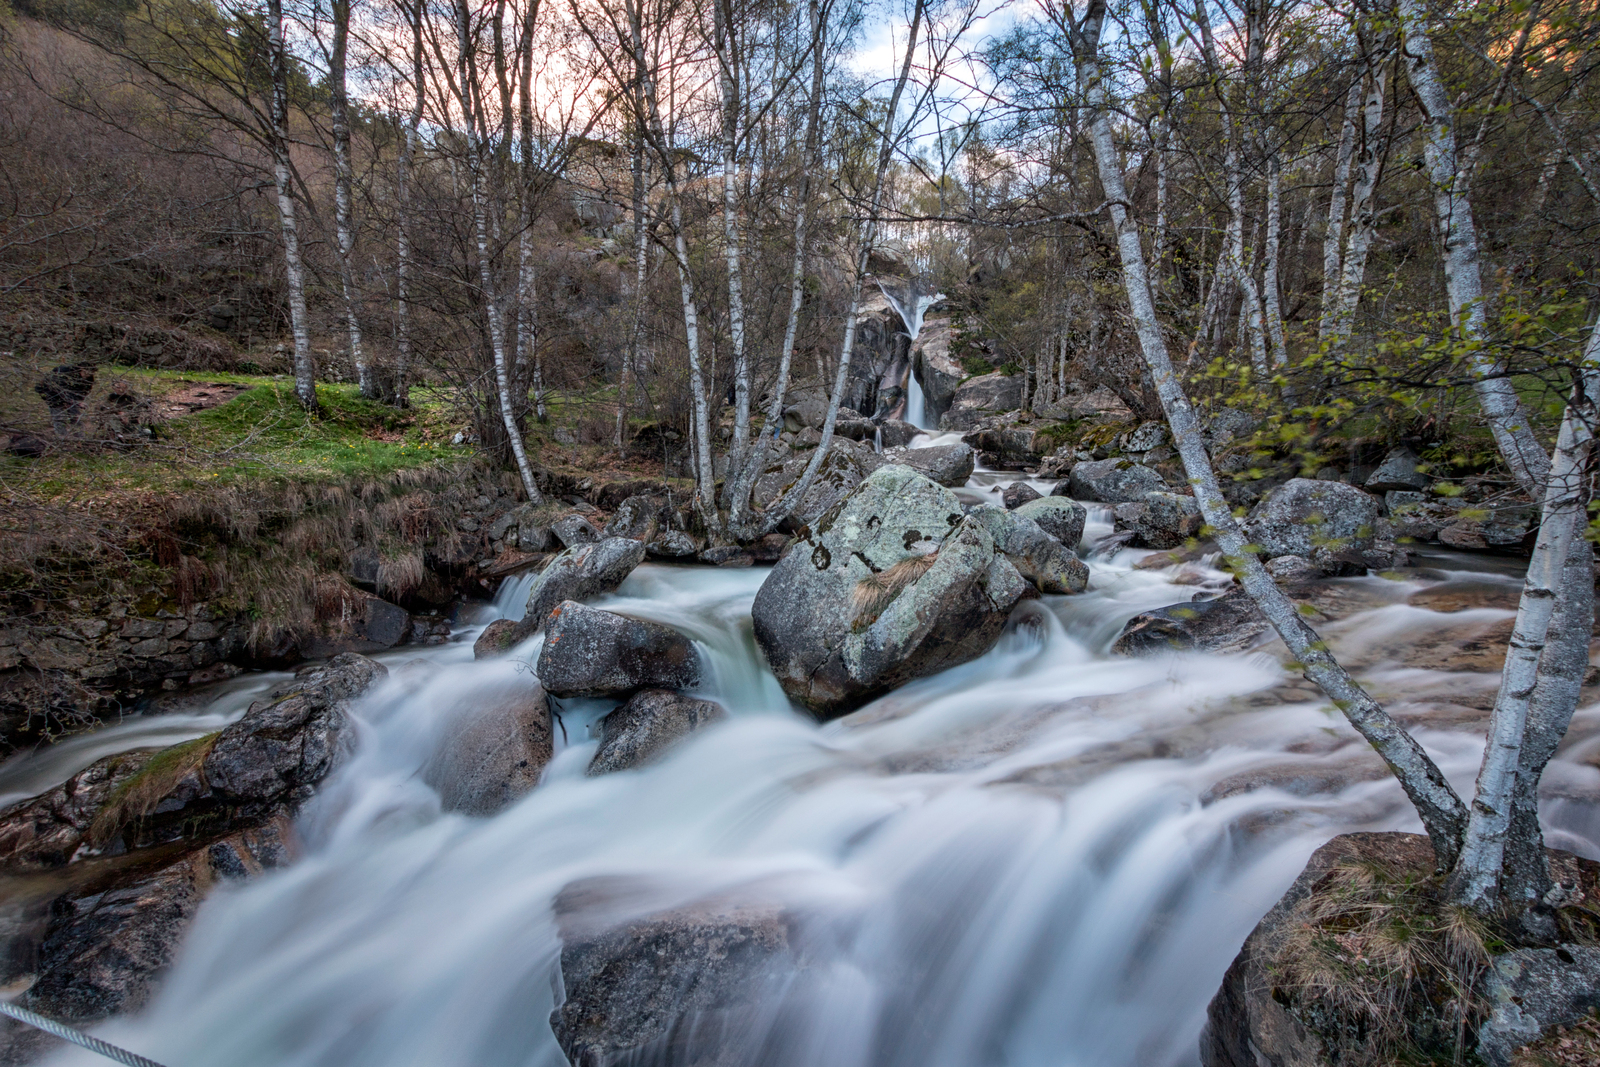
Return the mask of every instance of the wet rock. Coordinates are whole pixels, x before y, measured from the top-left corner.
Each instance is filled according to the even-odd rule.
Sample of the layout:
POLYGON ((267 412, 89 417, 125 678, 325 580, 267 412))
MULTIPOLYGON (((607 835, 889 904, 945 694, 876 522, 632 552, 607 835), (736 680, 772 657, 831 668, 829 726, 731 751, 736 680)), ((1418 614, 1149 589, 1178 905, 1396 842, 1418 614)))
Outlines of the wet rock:
POLYGON ((647 554, 653 558, 682 559, 694 556, 698 550, 696 539, 684 532, 676 530, 666 530, 648 544, 646 548, 647 554))
POLYGON ((532 790, 538 784, 543 769, 553 754, 552 714, 544 689, 535 681, 520 678, 517 683, 456 721, 423 775, 438 790, 443 809, 481 817, 496 814, 532 790))
POLYGON ((1364 482, 1366 491, 1378 493, 1393 491, 1420 491, 1429 484, 1430 479, 1418 471, 1419 457, 1409 447, 1398 447, 1390 451, 1379 466, 1364 482))
POLYGON ((413 623, 411 615, 403 608, 375 596, 362 595, 344 618, 338 630, 315 635, 302 644, 301 652, 308 659, 328 658, 346 653, 362 653, 386 650, 400 644, 409 637, 413 623))
POLYGON ((120 788, 142 770, 157 750, 141 749, 102 758, 54 789, 0 811, 0 866, 12 872, 60 868, 72 860, 89 833, 96 816, 120 788))
POLYGON ((1522 587, 1516 583, 1465 579, 1440 582, 1414 592, 1406 600, 1409 605, 1445 613, 1484 608, 1513 611, 1518 609, 1522 587))
MULTIPOLYGON (((540 631, 552 609, 564 600, 584 600, 615 590, 643 560, 646 550, 644 544, 629 538, 607 538, 598 542, 565 550, 547 563, 530 592, 524 617, 509 629, 502 628, 496 632, 493 645, 505 650, 513 647, 540 631)), ((480 642, 489 636, 487 629, 480 642)))
POLYGON ((487 625, 474 643, 474 659, 492 658, 510 651, 519 641, 516 636, 519 629, 519 620, 504 618, 493 621, 487 625))
POLYGON ((1161 475, 1152 469, 1123 459, 1081 461, 1072 468, 1068 485, 1069 494, 1073 499, 1121 503, 1142 502, 1146 493, 1166 490, 1167 486, 1161 475))
POLYGON ((686 696, 664 689, 646 689, 635 694, 624 704, 602 719, 602 742, 586 770, 592 776, 643 766, 657 759, 670 747, 695 730, 726 718, 726 711, 715 703, 686 696))
POLYGON ((941 485, 951 488, 963 487, 971 477, 976 465, 976 454, 972 447, 962 442, 919 449, 888 449, 883 453, 871 458, 863 457, 863 466, 869 473, 881 467, 893 464, 904 466, 941 485))
POLYGON ((1496 956, 1484 983, 1491 1014, 1479 1030, 1478 1055, 1491 1067, 1512 1067, 1517 1048, 1535 1042, 1555 1028, 1569 1025, 1587 1017, 1600 1006, 1600 948, 1566 944, 1556 948, 1518 949, 1496 956))
POLYGON ((1360 551, 1371 547, 1375 539, 1379 514, 1378 499, 1358 488, 1343 483, 1294 478, 1272 491, 1253 511, 1247 523, 1247 534, 1265 559, 1292 554, 1316 561, 1317 551, 1360 551))
POLYGON ((1141 543, 1147 547, 1159 549, 1174 548, 1199 535, 1204 523, 1198 503, 1193 497, 1169 492, 1152 492, 1146 494, 1142 502, 1144 509, 1133 525, 1141 543))
POLYGON ((957 387, 948 408, 939 421, 942 430, 971 430, 985 418, 1019 409, 1021 405, 1024 377, 1020 375, 1007 375, 997 372, 967 380, 957 387))
POLYGON ((1013 482, 1002 491, 1002 503, 1007 510, 1015 510, 1022 505, 1042 498, 1042 494, 1025 482, 1013 482))
POLYGON ((601 533, 583 515, 573 514, 564 517, 551 524, 551 533, 562 546, 569 549, 601 541, 601 533))
POLYGON ((356 654, 345 654, 316 669, 303 673, 289 688, 253 705, 240 720, 221 730, 201 765, 201 778, 209 792, 234 812, 234 818, 260 817, 279 809, 293 812, 309 798, 321 781, 347 757, 352 741, 348 733, 347 705, 382 681, 389 673, 382 665, 356 654))
POLYGON ((1250 649, 1270 629, 1270 625, 1243 590, 1235 590, 1218 599, 1177 604, 1139 614, 1129 621, 1112 647, 1114 653, 1132 657, 1175 651, 1234 652, 1250 649))
POLYGON ((1418 500, 1396 500, 1397 493, 1388 493, 1385 500, 1394 537, 1424 542, 1437 540, 1440 532, 1455 523, 1459 507, 1454 502, 1425 498, 1418 500))
POLYGON ((546 628, 546 640, 535 670, 549 692, 559 697, 588 696, 620 696, 644 688, 688 689, 700 685, 700 660, 690 640, 670 627, 584 606, 568 600, 551 612, 546 628))
POLYGON ((1035 592, 1001 552, 983 524, 966 517, 954 493, 902 466, 890 465, 876 470, 824 525, 790 550, 766 578, 753 604, 754 635, 787 694, 822 720, 843 714, 904 682, 974 658, 994 645, 1013 606, 1035 592))
POLYGON ((1277 583, 1293 586, 1317 580, 1323 576, 1321 568, 1310 560, 1300 556, 1288 555, 1276 557, 1267 561, 1264 567, 1277 583))
POLYGON ((1084 527, 1087 519, 1087 509, 1074 501, 1064 497, 1050 496, 1026 502, 1015 509, 1017 515, 1031 520, 1039 525, 1044 531, 1069 548, 1075 549, 1082 539, 1084 527))
POLYGON ((1458 516, 1448 525, 1440 529, 1436 535, 1439 542, 1454 548, 1473 550, 1519 546, 1525 541, 1530 529, 1530 521, 1524 516, 1509 511, 1504 513, 1492 513, 1485 519, 1458 516))
POLYGON ((604 536, 630 538, 647 544, 656 539, 666 522, 666 502, 661 498, 642 496, 633 496, 624 500, 618 505, 612 518, 604 528, 604 536))
POLYGON ((912 354, 912 370, 924 392, 927 416, 932 419, 940 416, 950 407, 956 392, 966 375, 960 363, 950 353, 953 331, 949 315, 933 315, 925 318, 922 329, 914 344, 912 354))
POLYGON ((1072 551, 1026 516, 989 505, 983 505, 969 511, 969 518, 982 524, 994 540, 995 546, 1017 569, 1043 593, 1060 594, 1078 594, 1086 588, 1089 574, 1087 566, 1072 551))
POLYGON ((888 418, 880 423, 882 448, 887 449, 908 446, 917 435, 923 431, 910 423, 898 419, 888 418))
POLYGON ((709 900, 639 916, 641 890, 620 878, 595 878, 569 884, 555 899, 555 914, 562 943, 560 980, 566 997, 551 1015, 550 1024, 569 1062, 590 1067, 627 1062, 654 1062, 684 1067, 709 1067, 726 1062, 743 1026, 755 1022, 749 1009, 805 964, 791 918, 779 904, 709 900))
POLYGON ((290 822, 285 818, 223 838, 152 871, 115 881, 108 887, 70 892, 52 902, 48 926, 38 950, 37 980, 19 1000, 22 1005, 59 1019, 80 1023, 136 1010, 147 1001, 160 975, 171 962, 197 908, 210 888, 219 881, 244 878, 287 863, 293 854, 290 822))
POLYGON ((988 467, 999 470, 1015 470, 1032 469, 1040 464, 1045 446, 1044 440, 1034 429, 1026 427, 980 428, 964 435, 962 441, 977 450, 982 461, 988 467))
POLYGON ((703 563, 721 567, 749 567, 755 562, 754 555, 743 546, 733 545, 722 545, 707 548, 698 553, 696 558, 703 563))

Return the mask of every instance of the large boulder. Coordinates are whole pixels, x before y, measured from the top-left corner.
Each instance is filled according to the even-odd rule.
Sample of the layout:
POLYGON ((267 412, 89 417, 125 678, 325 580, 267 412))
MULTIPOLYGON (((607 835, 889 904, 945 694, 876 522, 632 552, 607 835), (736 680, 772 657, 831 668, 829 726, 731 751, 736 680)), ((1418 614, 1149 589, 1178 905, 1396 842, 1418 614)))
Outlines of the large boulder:
POLYGON ((1363 483, 1368 492, 1380 493, 1391 491, 1420 491, 1429 484, 1430 478, 1418 471, 1419 457, 1410 448, 1400 447, 1391 450, 1380 465, 1363 483))
MULTIPOLYGON (((791 514, 789 526, 796 529, 810 526, 852 491, 863 479, 862 457, 854 443, 836 438, 831 442, 829 450, 805 496, 791 514)), ((760 508, 767 509, 798 483, 811 459, 812 453, 806 450, 782 462, 769 465, 753 486, 752 499, 760 508)), ((864 455, 873 455, 868 449, 864 455)))
POLYGON ((496 697, 477 708, 468 709, 451 727, 438 750, 425 769, 423 778, 438 791, 443 809, 478 816, 494 815, 535 788, 553 753, 553 723, 549 701, 542 686, 523 677, 496 697))
MULTIPOLYGON (((1247 937, 1209 1006, 1199 1048, 1203 1067, 1319 1067, 1350 1063, 1393 1062, 1396 1051, 1417 1062, 1463 1062, 1464 1052, 1493 1067, 1540 1063, 1593 1063, 1593 1059, 1544 1059, 1515 1052, 1600 1007, 1600 950, 1578 946, 1511 948, 1490 959, 1477 993, 1488 1010, 1487 1018, 1463 1015, 1450 987, 1461 973, 1453 965, 1445 972, 1436 961, 1459 948, 1441 936, 1452 920, 1432 884, 1437 863, 1426 836, 1403 833, 1353 833, 1334 838, 1313 853, 1302 873, 1247 937), (1392 965, 1379 954, 1391 950, 1396 930, 1407 931, 1410 966, 1403 985, 1384 978, 1392 965), (1323 984, 1330 969, 1341 974, 1340 996, 1329 996, 1323 984), (1366 966, 1349 966, 1364 956, 1372 961, 1366 966)), ((1600 864, 1552 848, 1546 852, 1557 884, 1572 888, 1575 899, 1593 899, 1600 882, 1600 864)))
POLYGON ((1017 515, 1034 521, 1046 532, 1069 548, 1076 548, 1082 538, 1087 518, 1087 508, 1066 497, 1051 496, 1023 503, 1014 510, 1017 515))
POLYGON ((602 535, 587 518, 580 514, 573 513, 563 517, 551 524, 551 532, 563 547, 570 549, 599 541, 602 535))
POLYGON ((552 611, 547 622, 545 642, 535 670, 546 689, 557 697, 623 695, 645 688, 693 688, 699 685, 701 674, 699 657, 690 640, 670 627, 565 601, 552 611))
POLYGON ((925 316, 923 325, 912 351, 912 370, 924 394, 926 419, 936 420, 949 408, 966 374, 960 363, 951 353, 950 348, 953 335, 952 323, 948 315, 925 316))
POLYGON ((868 454, 859 457, 862 467, 869 473, 883 466, 894 464, 907 467, 931 480, 949 488, 958 488, 965 485, 971 477, 976 465, 976 454, 972 447, 963 442, 917 449, 900 448, 886 449, 882 454, 868 454))
POLYGON ((554 909, 562 946, 560 957, 562 1000, 550 1016, 550 1025, 569 1063, 592 1067, 622 1063, 657 1063, 696 1067, 745 1061, 727 1056, 740 1042, 741 1027, 757 1025, 761 1013, 750 1011, 805 963, 790 915, 781 905, 713 899, 637 915, 650 890, 622 878, 590 878, 566 886, 556 898, 554 909))
POLYGON ((1271 626, 1243 590, 1236 589, 1221 598, 1173 605, 1141 613, 1130 620, 1111 648, 1113 652, 1121 655, 1140 656, 1175 651, 1190 651, 1220 653, 1241 651, 1254 647, 1271 626))
POLYGON ((983 524, 993 538, 996 548, 1029 580, 1043 593, 1060 594, 1078 594, 1086 588, 1089 575, 1088 568, 1071 549, 1045 531, 1031 519, 987 503, 973 509, 968 517, 983 524))
POLYGON ((340 614, 337 622, 314 633, 302 643, 300 651, 304 657, 316 659, 329 658, 345 653, 364 653, 384 650, 403 643, 412 635, 413 617, 403 608, 373 595, 361 594, 353 599, 340 614))
POLYGON ((1015 510, 1023 504, 1042 498, 1043 494, 1025 481, 1017 481, 1006 486, 1002 493, 1002 504, 1008 510, 1015 510))
POLYGON ((656 539, 659 532, 665 528, 666 521, 670 512, 664 498, 636 495, 624 499, 618 506, 612 518, 604 528, 604 536, 630 538, 647 544, 656 539))
POLYGON ((1070 496, 1076 499, 1114 503, 1129 503, 1142 502, 1146 493, 1166 490, 1167 486, 1161 475, 1151 468, 1123 459, 1088 460, 1077 463, 1071 470, 1068 483, 1070 496))
POLYGON ((998 470, 1021 470, 1034 468, 1039 465, 1048 446, 1046 437, 1031 427, 1008 426, 995 428, 979 428, 963 435, 963 441, 976 449, 982 461, 987 467, 998 470))
POLYGON ((580 601, 614 591, 644 559, 647 547, 640 541, 624 537, 609 537, 597 542, 567 549, 548 562, 530 591, 524 616, 510 626, 501 626, 501 619, 487 627, 474 646, 475 656, 482 658, 507 652, 543 629, 547 618, 556 605, 566 600, 580 601))
POLYGON ((1247 535, 1265 559, 1285 555, 1301 556, 1320 563, 1323 556, 1347 552, 1360 552, 1373 546, 1378 528, 1379 500, 1355 486, 1339 482, 1294 478, 1275 489, 1255 507, 1247 522, 1247 535))
POLYGON ((922 432, 920 428, 908 422, 893 418, 884 418, 879 425, 881 447, 885 449, 896 448, 908 446, 917 435, 922 432))
POLYGON ((664 689, 646 689, 634 694, 626 703, 606 715, 602 722, 602 740, 585 773, 592 776, 643 766, 661 757, 667 749, 697 729, 726 718, 726 712, 720 705, 664 689))
POLYGON ((752 611, 756 638, 786 694, 822 720, 842 715, 909 680, 973 659, 994 645, 1013 606, 1035 593, 981 522, 966 517, 955 494, 905 467, 892 464, 876 470, 827 522, 796 545, 777 563, 757 594, 752 611))
POLYGON ((1017 410, 1021 407, 1024 375, 1009 375, 995 372, 966 380, 956 389, 949 407, 940 418, 940 427, 944 430, 969 430, 974 428, 984 419, 1000 414, 1017 410))

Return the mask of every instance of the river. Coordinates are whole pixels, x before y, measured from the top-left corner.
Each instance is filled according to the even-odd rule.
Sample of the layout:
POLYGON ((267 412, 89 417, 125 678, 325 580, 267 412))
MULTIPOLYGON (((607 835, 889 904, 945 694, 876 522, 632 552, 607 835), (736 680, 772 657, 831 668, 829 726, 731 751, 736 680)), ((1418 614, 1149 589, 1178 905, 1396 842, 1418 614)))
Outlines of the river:
MULTIPOLYGON (((443 739, 509 688, 527 684, 540 637, 503 660, 474 662, 470 627, 445 646, 381 654, 391 676, 357 705, 358 749, 301 817, 306 856, 290 867, 214 893, 152 1006, 95 1032, 173 1067, 558 1067, 565 1062, 547 1023, 560 987, 553 897, 575 879, 623 875, 647 889, 640 911, 711 895, 779 902, 806 943, 806 967, 770 989, 725 1063, 786 1067, 1190 1067, 1207 1003, 1243 938, 1325 840, 1348 830, 1419 828, 1393 781, 1374 774, 1353 731, 1270 654, 1117 658, 1108 647, 1128 617, 1225 581, 1200 563, 1144 571, 1140 551, 1092 552, 1111 526, 1102 508, 1082 545, 1092 564, 1088 593, 1025 603, 998 646, 979 660, 906 686, 846 719, 820 726, 792 710, 755 649, 748 610, 766 570, 645 565, 596 605, 673 624, 694 638, 710 668, 703 692, 731 713, 649 768, 586 779, 601 702, 561 704, 556 755, 535 792, 491 819, 442 813, 428 764, 443 739)), ((1404 604, 1411 591, 1453 574, 1436 571, 1412 580, 1344 579, 1364 609, 1327 629, 1463 791, 1471 786, 1483 742, 1448 710, 1478 702, 1491 677, 1418 668, 1389 653, 1417 634, 1509 617, 1485 607, 1448 615, 1404 604)), ((1600 714, 1581 708, 1566 751, 1549 773, 1551 843, 1595 856, 1600 714)), ((485 619, 515 611, 527 588, 510 583, 485 619)), ((967 493, 988 495, 1006 477, 980 471, 967 493)), ((104 1062, 71 1049, 48 1061, 61 1066, 104 1062)))

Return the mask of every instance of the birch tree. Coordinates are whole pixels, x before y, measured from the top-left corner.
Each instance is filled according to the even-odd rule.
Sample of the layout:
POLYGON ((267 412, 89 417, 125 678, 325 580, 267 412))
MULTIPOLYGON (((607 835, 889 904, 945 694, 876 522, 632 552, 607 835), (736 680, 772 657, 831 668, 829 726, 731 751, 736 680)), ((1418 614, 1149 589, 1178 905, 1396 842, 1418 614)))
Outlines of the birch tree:
POLYGON ((293 364, 296 396, 308 411, 316 412, 319 408, 315 387, 315 370, 311 348, 305 289, 305 271, 301 254, 295 181, 290 153, 289 61, 285 39, 285 27, 281 0, 267 0, 268 57, 271 88, 270 114, 268 139, 271 155, 280 229, 284 248, 285 269, 294 351, 293 364))
POLYGON ((361 395, 370 399, 378 399, 380 391, 364 350, 358 309, 359 299, 352 267, 355 239, 352 182, 351 135, 346 72, 350 31, 351 0, 331 0, 331 43, 327 55, 333 150, 336 236, 342 300, 350 355, 356 370, 361 395))

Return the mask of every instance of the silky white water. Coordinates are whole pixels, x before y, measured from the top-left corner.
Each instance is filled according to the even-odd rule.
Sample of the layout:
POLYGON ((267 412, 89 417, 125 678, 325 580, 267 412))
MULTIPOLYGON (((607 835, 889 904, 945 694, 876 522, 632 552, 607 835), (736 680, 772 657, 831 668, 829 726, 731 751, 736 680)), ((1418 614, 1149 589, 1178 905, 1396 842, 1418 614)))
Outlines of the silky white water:
MULTIPOLYGON (((1089 592, 1024 604, 1000 645, 977 661, 908 685, 848 718, 820 727, 790 709, 752 642, 748 607, 766 571, 644 565, 599 605, 668 622, 695 638, 711 669, 705 692, 732 713, 646 769, 586 779, 599 701, 562 706, 556 756, 535 792, 492 819, 443 814, 423 771, 444 737, 508 686, 527 685, 540 638, 507 659, 473 662, 468 642, 383 656, 391 677, 357 706, 358 749, 300 820, 307 855, 291 867, 218 892, 207 902, 155 1002, 141 1016, 104 1025, 97 1033, 173 1067, 503 1067, 565 1063, 547 1022, 560 988, 552 898, 576 878, 625 875, 655 889, 640 911, 716 894, 785 905, 806 948, 806 966, 750 1011, 746 1039, 725 1062, 773 1067, 1161 1067, 1193 1064, 1205 1007, 1241 940, 1323 841, 1345 830, 1418 828, 1396 785, 1358 772, 1365 746, 1325 703, 1303 696, 1270 654, 1115 658, 1106 650, 1128 617, 1224 580, 1196 563, 1161 571, 1133 569, 1138 551, 1093 560, 1089 592), (1239 789, 1253 774, 1291 783, 1295 770, 1327 772, 1331 786, 1239 789)), ((1402 604, 1414 584, 1372 578, 1349 582, 1373 607, 1328 629, 1371 663, 1365 674, 1400 714, 1483 684, 1483 677, 1388 665, 1370 649, 1414 630, 1464 621, 1402 604)), ((1584 761, 1600 743, 1600 709, 1584 708, 1549 776, 1551 843, 1594 855, 1600 772, 1584 761)), ((1482 738, 1419 714, 1413 728, 1461 790, 1471 787, 1482 738)), ((49 1062, 88 1066, 95 1057, 68 1050, 49 1062)), ((502 594, 508 612, 527 595, 512 583, 502 594)))
MULTIPOLYGON (((925 313, 932 307, 946 298, 944 294, 935 292, 922 293, 914 282, 902 291, 899 287, 880 281, 878 286, 901 319, 913 346, 919 337, 925 313)), ((921 429, 934 430, 926 410, 926 399, 913 365, 907 372, 906 396, 907 400, 905 421, 921 429)))

